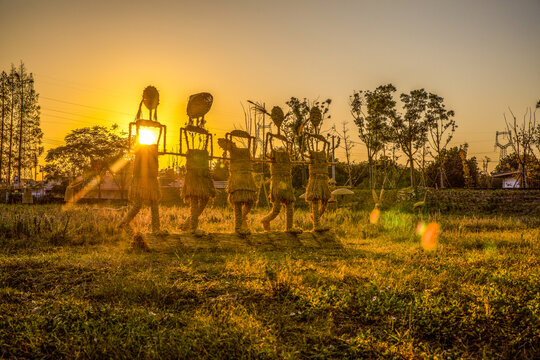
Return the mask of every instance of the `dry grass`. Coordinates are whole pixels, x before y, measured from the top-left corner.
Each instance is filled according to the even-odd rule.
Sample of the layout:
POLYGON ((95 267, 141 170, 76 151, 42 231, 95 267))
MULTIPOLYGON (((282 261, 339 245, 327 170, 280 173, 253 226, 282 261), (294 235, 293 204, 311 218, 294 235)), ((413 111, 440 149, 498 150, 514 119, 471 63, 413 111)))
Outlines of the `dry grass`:
MULTIPOLYGON (((168 246, 162 251, 143 252, 131 250, 131 238, 115 226, 123 214, 123 209, 81 206, 63 212, 59 206, 0 206, 0 357, 61 358, 350 358, 536 358, 539 352, 538 344, 540 300, 540 220, 528 217, 460 217, 436 215, 425 220, 438 222, 441 226, 438 249, 433 252, 424 251, 415 232, 418 220, 413 214, 394 211, 384 212, 378 224, 368 224, 369 213, 341 209, 327 216, 328 223, 333 224, 346 249, 190 249, 168 246)), ((232 231, 232 212, 227 209, 208 209, 201 225, 211 232, 232 231)), ((183 208, 162 208, 162 223, 167 231, 176 232, 187 211, 183 208)), ((150 223, 149 211, 145 210, 134 222, 135 231, 144 231, 150 223)), ((296 219, 298 227, 309 228, 308 213, 298 212, 296 219)), ((256 220, 262 212, 252 216, 253 229, 262 230, 256 220)))

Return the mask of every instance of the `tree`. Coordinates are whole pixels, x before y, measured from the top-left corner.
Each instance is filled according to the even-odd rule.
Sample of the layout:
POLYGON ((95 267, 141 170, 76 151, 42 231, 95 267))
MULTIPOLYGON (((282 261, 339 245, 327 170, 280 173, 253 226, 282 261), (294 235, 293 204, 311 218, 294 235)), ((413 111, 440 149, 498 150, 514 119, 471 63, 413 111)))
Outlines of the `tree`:
POLYGON ((475 187, 478 185, 478 180, 480 172, 476 157, 466 158, 466 144, 463 145, 441 150, 440 156, 435 157, 434 161, 429 164, 426 169, 427 185, 435 187, 439 180, 439 170, 442 165, 446 177, 447 185, 452 188, 475 187))
MULTIPOLYGON (((535 140, 534 142, 537 149, 540 153, 540 123, 538 123, 536 128, 535 131, 535 140)), ((537 104, 536 102, 535 110, 534 114, 536 114, 536 109, 537 111, 540 107, 540 100, 538 100, 537 104)))
MULTIPOLYGON (((305 98, 301 100, 295 97, 291 97, 289 101, 285 102, 289 106, 289 110, 285 117, 283 128, 285 135, 293 145, 293 160, 300 160, 301 158, 302 147, 304 140, 304 132, 314 132, 313 124, 309 120, 310 113, 312 107, 318 107, 321 111, 322 117, 320 124, 331 117, 329 110, 332 100, 327 98, 325 101, 310 101, 305 98)), ((304 166, 299 167, 301 174, 301 184, 304 185, 307 181, 307 174, 306 167, 304 166)), ((295 181, 293 177, 293 186, 296 186, 295 181)), ((293 172, 298 171, 293 168, 293 172)))
MULTIPOLYGON (((495 168, 495 172, 500 172, 515 171, 520 169, 521 165, 519 157, 516 153, 511 153, 500 160, 500 161, 495 168)), ((531 165, 527 167, 527 182, 529 187, 540 187, 540 161, 535 161, 532 157, 526 161, 531 165)))
POLYGON ((347 121, 343 121, 342 126, 342 130, 343 131, 339 132, 334 125, 333 130, 338 136, 338 139, 343 139, 343 144, 342 146, 345 151, 346 162, 347 168, 346 166, 348 176, 345 185, 353 186, 352 174, 351 157, 351 152, 354 146, 354 144, 351 140, 348 134, 349 131, 347 125, 348 125, 347 121))
POLYGON ((12 173, 16 171, 19 181, 27 174, 26 170, 30 170, 37 167, 37 159, 43 153, 42 140, 43 134, 40 127, 40 109, 38 103, 38 95, 34 88, 33 75, 27 73, 22 61, 20 67, 16 69, 12 64, 10 73, 3 72, 0 87, 0 112, 1 117, 0 132, 0 182, 6 176, 7 183, 12 181, 12 173))
POLYGON ((87 127, 73 130, 65 137, 65 145, 48 150, 46 158, 47 164, 45 168, 49 178, 74 178, 88 171, 100 177, 105 171, 109 170, 114 177, 116 171, 111 169, 116 162, 126 154, 127 148, 127 140, 125 134, 118 133, 118 126, 114 125, 109 128, 102 126, 87 127))
POLYGON ((3 179, 4 163, 4 146, 6 138, 5 130, 7 129, 7 116, 9 112, 10 106, 10 100, 8 94, 8 76, 6 72, 2 71, 0 78, 0 137, 0 185, 3 179))
POLYGON ((17 158, 18 162, 17 171, 20 182, 23 177, 23 170, 28 169, 30 174, 32 173, 31 169, 37 167, 37 160, 43 151, 42 140, 43 134, 40 127, 40 108, 38 104, 38 95, 34 88, 34 79, 32 73, 27 74, 24 65, 21 61, 17 78, 19 102, 19 110, 18 119, 19 119, 17 140, 19 145, 17 158))
POLYGON ((413 90, 408 94, 402 93, 400 97, 403 104, 404 113, 401 115, 396 115, 392 117, 391 126, 393 134, 393 139, 399 146, 408 159, 408 163, 410 166, 410 182, 412 187, 416 186, 414 175, 414 157, 418 150, 424 147, 427 140, 428 125, 427 120, 424 116, 427 104, 428 95, 424 89, 413 90))
POLYGON ((325 101, 310 101, 305 98, 302 101, 295 97, 291 97, 286 103, 289 107, 289 111, 286 115, 284 123, 284 132, 288 139, 293 143, 294 149, 293 153, 296 160, 300 156, 304 131, 312 132, 312 124, 308 121, 310 112, 312 107, 317 107, 321 110, 322 118, 321 123, 323 123, 325 119, 330 119, 329 108, 331 104, 332 100, 327 98, 325 101))
POLYGON ((374 188, 373 177, 373 167, 376 156, 390 140, 389 131, 389 122, 396 117, 395 102, 393 98, 393 93, 397 90, 391 83, 377 87, 374 91, 355 91, 349 100, 350 110, 359 131, 359 138, 366 146, 370 171, 370 187, 374 188))
POLYGON ((535 157, 532 146, 534 145, 537 136, 536 117, 536 108, 534 112, 529 108, 527 108, 523 117, 523 122, 520 124, 511 109, 509 109, 512 119, 509 123, 505 113, 503 114, 508 132, 510 133, 511 145, 517 158, 521 172, 521 180, 523 188, 527 188, 527 168, 532 164, 535 157))
POLYGON ((10 73, 8 79, 8 88, 10 99, 10 114, 9 137, 9 148, 7 156, 8 156, 7 175, 8 183, 12 182, 11 174, 13 162, 14 155, 13 151, 14 131, 15 107, 17 103, 15 78, 16 70, 12 64, 10 73))
POLYGON ((444 99, 436 94, 430 93, 428 96, 429 100, 427 104, 426 120, 428 125, 429 133, 429 142, 434 152, 434 157, 440 158, 439 169, 440 187, 444 189, 444 171, 444 158, 440 156, 442 152, 447 146, 452 139, 457 126, 453 118, 455 114, 453 110, 445 110, 444 99))

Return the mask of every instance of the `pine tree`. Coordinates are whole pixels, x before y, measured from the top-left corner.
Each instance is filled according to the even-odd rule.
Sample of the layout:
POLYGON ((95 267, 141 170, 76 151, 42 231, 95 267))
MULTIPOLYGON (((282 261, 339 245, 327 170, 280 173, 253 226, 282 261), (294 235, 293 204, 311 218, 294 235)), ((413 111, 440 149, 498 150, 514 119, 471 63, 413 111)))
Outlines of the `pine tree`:
POLYGON ((8 77, 8 89, 9 95, 10 109, 9 136, 9 146, 7 154, 8 159, 7 170, 7 178, 9 184, 12 180, 12 170, 14 155, 14 134, 15 126, 14 122, 15 118, 15 107, 17 103, 16 90, 15 76, 16 72, 14 65, 12 65, 10 73, 8 77))
POLYGON ((32 174, 32 169, 36 169, 38 158, 43 152, 42 140, 43 134, 40 127, 40 108, 38 104, 38 95, 34 88, 33 74, 27 72, 22 62, 17 69, 13 64, 9 74, 2 72, 0 88, 0 182, 4 179, 9 183, 13 181, 13 175, 17 174, 19 186, 23 178, 32 174))
POLYGON ((10 103, 8 93, 8 74, 3 70, 0 76, 0 185, 4 178, 5 167, 4 164, 4 156, 6 140, 7 121, 10 107, 10 103))
POLYGON ((39 106, 37 102, 38 96, 34 89, 34 83, 33 74, 28 74, 22 62, 21 62, 17 76, 18 93, 19 99, 18 133, 17 172, 20 184, 24 175, 23 170, 27 169, 31 171, 34 166, 38 156, 44 151, 41 146, 42 138, 42 132, 40 128, 39 106))

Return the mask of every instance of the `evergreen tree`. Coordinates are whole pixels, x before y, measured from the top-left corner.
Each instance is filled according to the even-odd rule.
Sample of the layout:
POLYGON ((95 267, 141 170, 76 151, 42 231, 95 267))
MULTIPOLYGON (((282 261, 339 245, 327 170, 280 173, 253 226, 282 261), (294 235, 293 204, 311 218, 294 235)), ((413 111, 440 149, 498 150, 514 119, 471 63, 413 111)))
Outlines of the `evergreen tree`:
POLYGON ((23 62, 17 69, 13 64, 9 74, 2 72, 0 86, 0 181, 12 182, 15 174, 20 181, 25 177, 32 177, 32 169, 37 168, 37 161, 43 150, 42 142, 43 134, 40 127, 40 108, 38 104, 38 95, 34 88, 34 81, 33 74, 27 72, 23 62))
POLYGON ((8 93, 8 74, 3 70, 0 76, 0 185, 4 179, 4 174, 6 166, 4 166, 4 156, 5 148, 7 137, 6 138, 7 129, 8 121, 7 123, 10 106, 10 99, 8 93))

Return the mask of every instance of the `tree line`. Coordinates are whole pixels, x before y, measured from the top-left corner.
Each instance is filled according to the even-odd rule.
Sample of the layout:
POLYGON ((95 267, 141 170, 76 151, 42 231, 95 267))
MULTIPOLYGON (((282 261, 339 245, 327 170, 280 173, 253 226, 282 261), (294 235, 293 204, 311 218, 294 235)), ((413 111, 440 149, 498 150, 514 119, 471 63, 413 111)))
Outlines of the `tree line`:
POLYGON ((39 95, 34 88, 34 75, 28 72, 22 61, 16 68, 12 63, 10 71, 2 71, 0 78, 0 183, 19 183, 25 178, 37 178, 38 157, 43 153, 42 139, 43 135, 40 125, 40 108, 38 104, 39 95))
MULTIPOLYGON (((385 84, 372 89, 354 91, 349 98, 349 107, 352 121, 356 127, 360 142, 367 150, 367 162, 354 163, 351 159, 351 150, 357 143, 351 140, 347 121, 343 121, 339 130, 335 125, 323 129, 329 138, 334 135, 339 139, 333 144, 334 148, 341 147, 345 150, 345 161, 338 161, 336 167, 336 180, 338 184, 346 184, 357 187, 374 188, 379 187, 394 188, 423 186, 443 188, 448 187, 490 187, 490 179, 485 158, 481 168, 476 157, 468 157, 468 144, 450 146, 456 129, 455 112, 447 108, 443 97, 421 88, 396 96, 397 88, 392 84, 385 84)), ((126 139, 116 126, 109 128, 96 126, 71 131, 66 138, 66 145, 48 150, 46 171, 50 177, 74 178, 85 173, 99 175, 126 153, 126 139)), ((514 131, 515 152, 501 162, 496 169, 501 171, 513 166, 520 169, 525 165, 530 186, 539 186, 540 173, 536 174, 539 168, 533 147, 540 149, 540 126, 535 123, 535 111, 527 111, 531 121, 526 124, 506 122, 514 131)), ((331 98, 323 101, 292 97, 286 103, 286 111, 283 127, 284 133, 292 143, 295 160, 299 160, 305 130, 309 130, 309 118, 311 109, 316 106, 321 110, 323 123, 330 118, 331 98)), ((303 187, 307 181, 306 167, 298 166, 294 168, 293 183, 295 187, 303 187)), ((214 170, 216 179, 225 180, 228 173, 225 163, 218 163, 214 170)))

